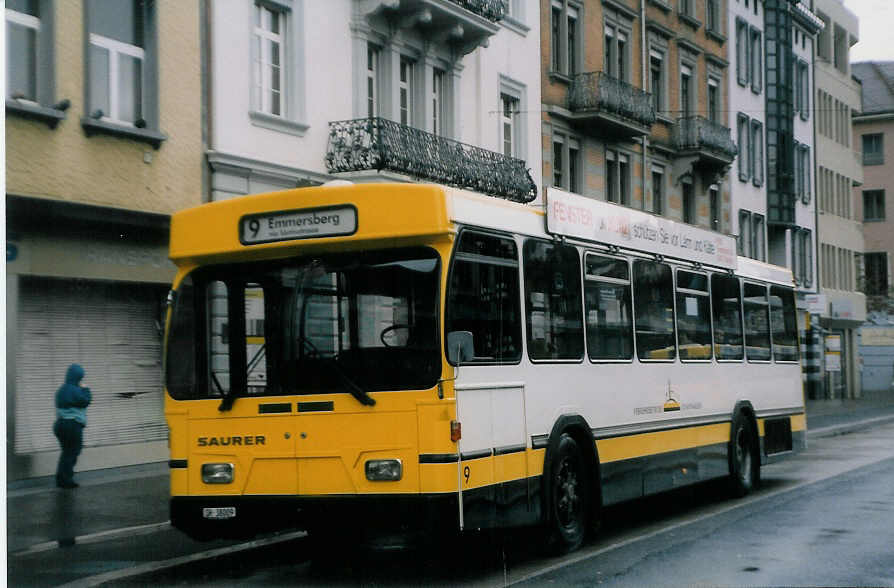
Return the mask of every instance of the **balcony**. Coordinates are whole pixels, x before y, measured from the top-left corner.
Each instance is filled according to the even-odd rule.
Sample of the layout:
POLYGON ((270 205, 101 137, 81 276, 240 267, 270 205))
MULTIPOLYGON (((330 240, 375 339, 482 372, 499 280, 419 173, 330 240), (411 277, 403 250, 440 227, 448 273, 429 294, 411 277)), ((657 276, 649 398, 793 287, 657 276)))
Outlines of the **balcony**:
POLYGON ((430 42, 437 44, 442 43, 453 45, 462 55, 469 53, 480 46, 486 46, 489 38, 499 30, 498 22, 502 20, 506 13, 506 0, 361 0, 356 3, 361 15, 371 20, 382 19, 392 31, 418 28, 430 42))
POLYGON ((572 113, 571 120, 577 122, 583 126, 608 132, 617 138, 626 138, 647 135, 656 118, 651 94, 601 72, 588 72, 575 75, 568 92, 568 106, 572 113))
POLYGON ((726 166, 731 164, 738 152, 737 146, 732 142, 730 129, 722 124, 713 122, 701 116, 691 116, 678 119, 673 129, 673 141, 681 156, 694 155, 704 164, 726 166))
POLYGON ((501 154, 448 139, 383 118, 367 118, 330 122, 327 152, 325 159, 328 171, 332 173, 386 170, 418 179, 467 189, 518 202, 530 202, 537 196, 537 189, 523 160, 507 157, 501 154))

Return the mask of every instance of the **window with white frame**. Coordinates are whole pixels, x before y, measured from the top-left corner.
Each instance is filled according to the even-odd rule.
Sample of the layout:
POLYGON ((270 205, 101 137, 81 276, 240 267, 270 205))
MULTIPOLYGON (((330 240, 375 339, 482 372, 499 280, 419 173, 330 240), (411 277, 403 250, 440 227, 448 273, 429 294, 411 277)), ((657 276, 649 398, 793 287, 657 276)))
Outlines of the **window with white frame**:
POLYGON ((607 74, 619 80, 629 81, 630 71, 629 42, 630 34, 628 28, 620 25, 616 22, 607 20, 604 28, 605 54, 604 70, 607 74))
POLYGON ((763 131, 762 122, 752 119, 751 122, 751 134, 749 144, 749 150, 751 157, 752 164, 751 169, 752 181, 755 186, 762 186, 764 179, 763 140, 763 131))
POLYGON ((625 153, 610 149, 606 150, 606 172, 605 176, 606 186, 606 199, 611 202, 629 206, 630 202, 630 173, 629 156, 625 153))
POLYGON ((750 78, 750 52, 749 27, 745 20, 737 18, 736 21, 736 71, 738 83, 743 86, 747 85, 750 78))
POLYGON ((752 247, 751 256, 755 259, 762 261, 766 261, 766 244, 765 221, 764 216, 756 213, 752 213, 751 218, 752 237, 751 239, 752 247))
POLYGON ((404 125, 413 126, 414 105, 413 102, 415 84, 414 83, 414 72, 415 66, 414 62, 404 56, 400 58, 398 88, 399 96, 399 122, 404 125))
POLYGON ((144 112, 145 60, 145 13, 144 0, 89 0, 89 113, 92 118, 105 120, 120 124, 142 127, 146 126, 144 112))
POLYGON ((794 158, 794 195, 796 199, 800 199, 803 194, 802 189, 803 177, 803 161, 801 145, 798 141, 793 141, 794 146, 793 150, 794 158))
POLYGON ((444 135, 445 116, 444 111, 444 94, 445 72, 438 69, 432 69, 432 94, 431 98, 432 110, 432 133, 436 135, 444 135))
POLYGON ((38 91, 39 47, 41 32, 40 6, 38 0, 7 0, 6 5, 6 87, 7 97, 34 103, 39 101, 38 91))
POLYGON ((501 94, 501 141, 503 149, 503 154, 508 157, 518 157, 518 127, 519 101, 516 97, 506 94, 501 94))
POLYGON ((708 188, 709 204, 710 228, 715 231, 721 231, 720 195, 719 185, 713 184, 708 188))
POLYGON ((367 117, 377 117, 379 113, 378 86, 378 79, 379 59, 380 53, 378 49, 371 45, 367 45, 367 63, 365 79, 366 83, 366 95, 367 117))
POLYGON ((750 35, 748 63, 751 88, 754 93, 760 93, 762 88, 762 77, 763 53, 762 34, 760 30, 754 27, 750 27, 750 35))
POLYGON ((809 107, 811 92, 810 92, 809 69, 807 61, 800 60, 798 63, 798 70, 799 74, 797 82, 799 85, 799 94, 801 98, 799 106, 800 114, 802 120, 808 120, 810 112, 809 107))
POLYGON ((739 179, 742 181, 748 181, 751 176, 752 159, 753 155, 749 143, 749 117, 742 113, 738 113, 737 117, 738 169, 739 179))
POLYGON ((706 0, 706 29, 715 32, 720 32, 719 0, 706 0))
POLYGON ((745 210, 739 210, 739 219, 738 254, 742 256, 750 257, 752 248, 751 212, 745 210))
POLYGON ((802 201, 805 205, 810 203, 811 197, 811 168, 812 170, 810 151, 810 146, 801 144, 799 152, 796 152, 796 157, 800 157, 801 161, 800 168, 801 175, 800 188, 800 194, 802 201))
POLYGON ((287 69, 284 62, 285 50, 285 16, 281 11, 272 9, 269 5, 257 3, 253 8, 253 80, 253 107, 257 111, 276 116, 282 116, 284 112, 284 93, 286 86, 284 79, 287 69))

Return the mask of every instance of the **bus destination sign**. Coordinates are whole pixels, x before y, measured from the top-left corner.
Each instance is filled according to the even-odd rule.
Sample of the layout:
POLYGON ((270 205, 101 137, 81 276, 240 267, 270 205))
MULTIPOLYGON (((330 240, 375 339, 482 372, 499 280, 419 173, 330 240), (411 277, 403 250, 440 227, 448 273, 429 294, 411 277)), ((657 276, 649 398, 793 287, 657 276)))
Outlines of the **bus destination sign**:
POLYGON ((351 235, 357 231, 357 212, 355 207, 346 205, 342 206, 256 214, 244 216, 240 219, 239 232, 240 242, 245 245, 301 239, 351 235))
POLYGON ((601 243, 729 269, 736 269, 737 262, 736 240, 731 236, 656 216, 648 213, 570 193, 550 187, 546 193, 547 211, 546 220, 548 233, 601 243))

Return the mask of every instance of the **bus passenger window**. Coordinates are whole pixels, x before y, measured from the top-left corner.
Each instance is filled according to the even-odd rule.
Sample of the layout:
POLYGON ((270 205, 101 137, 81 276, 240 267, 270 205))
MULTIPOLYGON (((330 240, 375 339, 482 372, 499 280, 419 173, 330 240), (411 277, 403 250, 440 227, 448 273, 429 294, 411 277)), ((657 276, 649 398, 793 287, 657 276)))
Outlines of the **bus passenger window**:
POLYGON ((769 361, 771 356, 767 290, 766 286, 757 284, 745 283, 743 304, 744 308, 746 352, 749 361, 769 361))
POLYGON ((196 365, 199 358, 196 342, 197 314, 202 317, 204 309, 196 310, 196 289, 191 276, 186 276, 178 287, 174 296, 176 302, 172 307, 166 354, 171 357, 177 361, 165 361, 166 386, 172 397, 179 400, 197 398, 198 394, 196 388, 196 365))
POLYGON ((519 294, 519 274, 517 248, 513 239, 467 231, 462 231, 449 278, 446 303, 446 332, 467 331, 472 333, 475 356, 471 363, 519 363, 521 356, 521 328, 519 294))
POLYGON ((700 359, 708 359, 712 358, 710 307, 707 276, 704 274, 678 270, 676 294, 677 298, 677 327, 679 348, 681 359, 695 360, 700 359))
POLYGON ((715 273, 711 278, 711 292, 713 312, 713 321, 715 357, 720 360, 742 360, 744 353, 741 313, 741 301, 740 284, 738 278, 715 273))
POLYGON ((214 396, 224 396, 230 392, 229 323, 228 319, 229 297, 226 283, 222 281, 212 281, 207 284, 206 290, 207 302, 206 306, 209 310, 209 325, 207 329, 209 356, 209 395, 214 396))
POLYGON ((798 361, 799 357, 797 323, 794 294, 792 289, 774 286, 770 290, 770 321, 772 332, 773 357, 778 361, 798 361))
POLYGON ((589 359, 631 359, 633 354, 633 328, 631 312, 631 291, 628 261, 588 253, 585 258, 585 293, 587 346, 589 359))
POLYGON ((537 240, 527 240, 524 245, 523 257, 524 263, 527 336, 529 357, 536 360, 582 359, 584 350, 579 256, 576 248, 537 240))
POLYGON ((639 260, 634 262, 634 311, 636 330, 637 356, 642 360, 658 359, 667 360, 676 358, 676 350, 674 333, 673 284, 671 269, 667 264, 650 261, 639 260))

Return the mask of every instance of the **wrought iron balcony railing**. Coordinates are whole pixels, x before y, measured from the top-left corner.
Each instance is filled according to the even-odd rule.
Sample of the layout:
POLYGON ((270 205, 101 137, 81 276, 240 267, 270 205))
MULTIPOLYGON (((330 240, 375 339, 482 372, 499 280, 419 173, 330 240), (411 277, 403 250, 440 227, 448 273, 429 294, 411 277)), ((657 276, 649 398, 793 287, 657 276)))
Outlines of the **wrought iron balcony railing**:
POLYGON ((702 116, 691 116, 678 119, 674 129, 674 142, 679 150, 707 150, 717 153, 725 159, 727 158, 731 160, 737 155, 738 150, 731 138, 731 132, 729 127, 713 122, 702 116))
POLYGON ((650 126, 657 120, 653 104, 651 94, 602 72, 586 72, 577 74, 573 78, 568 95, 569 108, 574 112, 587 111, 603 111, 629 119, 645 126, 650 126))
POLYGON ((464 188, 518 202, 530 202, 537 196, 537 189, 523 160, 448 139, 383 118, 371 118, 330 122, 328 146, 325 161, 330 173, 372 170, 387 170, 429 181, 464 188))
POLYGON ((498 22, 503 19, 507 11, 507 0, 451 0, 456 4, 468 10, 493 22, 498 22))

